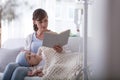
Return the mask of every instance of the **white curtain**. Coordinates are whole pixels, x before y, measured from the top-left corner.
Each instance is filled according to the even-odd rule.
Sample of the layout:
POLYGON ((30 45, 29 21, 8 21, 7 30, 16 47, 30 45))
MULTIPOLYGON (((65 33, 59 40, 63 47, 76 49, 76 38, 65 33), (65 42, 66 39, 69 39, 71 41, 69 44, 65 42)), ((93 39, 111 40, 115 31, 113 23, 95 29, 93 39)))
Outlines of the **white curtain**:
MULTIPOLYGON (((18 15, 19 13, 19 17, 12 21, 8 23, 7 21, 2 21, 2 45, 6 40, 10 39, 19 38, 24 38, 29 34, 33 32, 33 29, 32 16, 33 11, 37 8, 42 8, 46 10, 48 14, 49 18, 49 28, 53 30, 56 30, 54 29, 55 21, 55 15, 54 17, 55 13, 54 11, 55 7, 55 1, 57 0, 36 0, 34 1, 31 0, 27 1, 28 3, 32 8, 30 9, 24 5, 20 7, 19 6, 17 10, 16 11, 18 15)), ((21 1, 19 0, 18 0, 19 2, 21 1)))
POLYGON ((33 31, 32 28, 32 16, 33 10, 37 8, 40 4, 38 1, 40 0, 35 0, 34 2, 31 0, 28 1, 26 0, 21 1, 22 0, 17 0, 17 2, 18 2, 20 6, 18 6, 15 10, 15 15, 16 13, 18 17, 12 21, 11 22, 3 21, 2 22, 2 44, 5 40, 13 38, 22 38, 27 36, 25 35, 27 35, 33 31), (26 1, 27 3, 23 3, 23 1, 25 2, 26 1))
MULTIPOLYGON (((33 28, 32 15, 33 11, 37 8, 42 8, 46 10, 48 14, 48 18, 49 22, 48 25, 48 29, 51 29, 53 31, 60 32, 67 29, 71 29, 71 34, 74 35, 78 34, 76 30, 76 26, 74 22, 75 17, 74 19, 75 14, 74 13, 74 9, 76 9, 75 2, 71 0, 72 1, 65 0, 67 1, 61 0, 60 1, 54 0, 34 0, 36 1, 30 0, 25 0, 23 1, 27 1, 28 6, 21 4, 22 2, 21 0, 17 0, 21 6, 20 6, 16 9, 16 13, 19 14, 17 18, 8 24, 8 22, 6 21, 2 21, 2 44, 7 40, 13 38, 11 39, 18 38, 24 38, 28 35, 33 32, 33 28), (56 17, 56 14, 59 13, 59 17, 56 17)), ((82 29, 83 29, 83 25, 81 25, 80 28, 80 32, 83 32, 82 29)), ((83 23, 83 19, 82 19, 81 23, 83 23)), ((82 33, 80 33, 81 36, 82 33)), ((82 18, 84 17, 80 17, 82 18)))

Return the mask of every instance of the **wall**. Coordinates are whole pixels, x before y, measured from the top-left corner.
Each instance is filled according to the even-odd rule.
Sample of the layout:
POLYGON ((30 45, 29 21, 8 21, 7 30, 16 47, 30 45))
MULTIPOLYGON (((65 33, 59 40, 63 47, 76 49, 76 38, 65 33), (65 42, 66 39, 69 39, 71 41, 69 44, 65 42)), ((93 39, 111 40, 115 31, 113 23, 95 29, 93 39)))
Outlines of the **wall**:
MULTIPOLYGON (((94 0, 93 6, 89 9, 91 10, 89 16, 90 16, 88 21, 91 22, 89 26, 88 32, 91 31, 92 38, 90 42, 89 40, 88 51, 88 56, 92 56, 93 61, 93 65, 92 66, 93 72, 92 77, 95 78, 97 79, 95 80, 104 80, 102 79, 109 80, 120 80, 120 47, 120 14, 120 0, 94 0)), ((90 62, 89 60, 88 62, 90 62)))
POLYGON ((119 60, 120 56, 120 8, 119 10, 120 6, 120 0, 112 0, 111 3, 112 8, 110 9, 112 9, 111 14, 112 12, 111 17, 111 23, 112 21, 111 28, 111 64, 110 62, 111 66, 111 70, 108 70, 112 72, 110 72, 111 74, 111 76, 114 80, 119 78, 119 80, 120 80, 120 58, 119 60))
POLYGON ((111 55, 111 27, 111 0, 94 0, 94 1, 90 8, 89 7, 88 16, 88 34, 90 31, 91 35, 91 41, 88 41, 88 64, 92 64, 90 65, 91 67, 92 72, 91 75, 91 80, 107 80, 106 77, 107 79, 109 68, 108 70, 109 66, 108 68, 110 62, 111 62, 110 56, 108 55, 111 55))

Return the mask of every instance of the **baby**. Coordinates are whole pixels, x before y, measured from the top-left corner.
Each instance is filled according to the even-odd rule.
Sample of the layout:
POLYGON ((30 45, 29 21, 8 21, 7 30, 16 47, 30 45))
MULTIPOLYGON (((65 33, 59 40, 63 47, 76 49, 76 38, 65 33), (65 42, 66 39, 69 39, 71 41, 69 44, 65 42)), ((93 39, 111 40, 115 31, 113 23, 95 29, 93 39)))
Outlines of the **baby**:
POLYGON ((43 53, 42 55, 40 48, 37 54, 33 53, 31 53, 31 52, 26 50, 22 51, 17 55, 16 59, 16 63, 17 63, 21 66, 28 67, 39 66, 39 68, 33 69, 32 70, 28 72, 28 76, 38 76, 42 77, 43 75, 42 70, 42 66, 43 68, 45 61, 44 63, 44 58, 43 53))

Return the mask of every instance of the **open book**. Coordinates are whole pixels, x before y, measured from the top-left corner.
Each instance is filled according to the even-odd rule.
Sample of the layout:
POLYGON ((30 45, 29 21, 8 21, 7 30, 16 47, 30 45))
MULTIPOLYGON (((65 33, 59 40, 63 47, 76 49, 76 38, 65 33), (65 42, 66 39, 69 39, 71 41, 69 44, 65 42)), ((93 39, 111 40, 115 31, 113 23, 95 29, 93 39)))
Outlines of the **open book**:
POLYGON ((50 47, 54 47, 54 45, 58 45, 63 46, 66 44, 67 44, 70 32, 70 30, 65 30, 67 31, 64 31, 58 34, 59 33, 46 32, 44 33, 44 37, 42 46, 50 47))

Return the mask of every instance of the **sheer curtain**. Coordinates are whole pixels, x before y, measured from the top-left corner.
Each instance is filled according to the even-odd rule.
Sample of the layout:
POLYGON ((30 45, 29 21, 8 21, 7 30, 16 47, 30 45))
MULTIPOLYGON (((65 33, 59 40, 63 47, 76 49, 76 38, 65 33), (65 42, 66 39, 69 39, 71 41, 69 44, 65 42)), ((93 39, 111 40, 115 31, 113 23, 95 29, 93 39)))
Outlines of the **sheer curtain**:
MULTIPOLYGON (((18 17, 14 20, 9 23, 6 21, 2 21, 2 45, 6 40, 10 39, 19 38, 24 38, 29 34, 33 32, 32 15, 33 11, 37 8, 42 8, 46 10, 48 14, 49 20, 48 28, 54 31, 59 32, 60 32, 66 29, 71 29, 71 33, 72 35, 76 35, 77 33, 76 28, 76 26, 74 22, 75 17, 74 19, 75 14, 74 11, 76 7, 75 5, 75 1, 73 0, 68 1, 70 0, 34 0, 36 1, 28 0, 23 0, 26 1, 25 5, 24 5, 20 3, 22 2, 21 0, 17 0, 21 6, 18 6, 18 8, 16 8, 16 12, 18 15, 18 17), (28 3, 28 6, 25 6, 27 5, 28 3)), ((81 26, 81 33, 82 31, 82 24, 81 26)))
POLYGON ((28 0, 30 1, 25 0, 23 0, 27 2, 23 4, 25 5, 22 4, 24 3, 21 3, 21 0, 17 0, 20 4, 22 6, 18 6, 15 11, 17 12, 15 13, 19 15, 16 16, 18 16, 17 18, 10 22, 4 21, 2 21, 2 43, 3 45, 5 41, 9 39, 22 38, 24 38, 29 34, 33 32, 33 28, 32 15, 33 11, 37 8, 39 8, 43 6, 41 5, 40 7, 40 3, 41 4, 39 0, 34 0, 36 1, 28 0))
MULTIPOLYGON (((37 8, 42 8, 46 10, 48 14, 49 18, 49 24, 48 28, 52 30, 56 30, 54 29, 55 23, 55 17, 54 19, 55 11, 54 13, 55 5, 55 1, 57 0, 50 0, 52 1, 46 0, 34 0, 36 1, 28 0, 30 1, 25 0, 27 1, 27 4, 31 5, 26 7, 25 5, 22 5, 16 9, 16 13, 20 15, 17 16, 19 17, 14 20, 10 22, 4 21, 2 21, 2 45, 6 40, 11 39, 20 38, 24 38, 28 35, 33 32, 33 28, 32 15, 33 11, 37 8)), ((20 0, 16 0, 19 2, 20 2, 20 0)))

